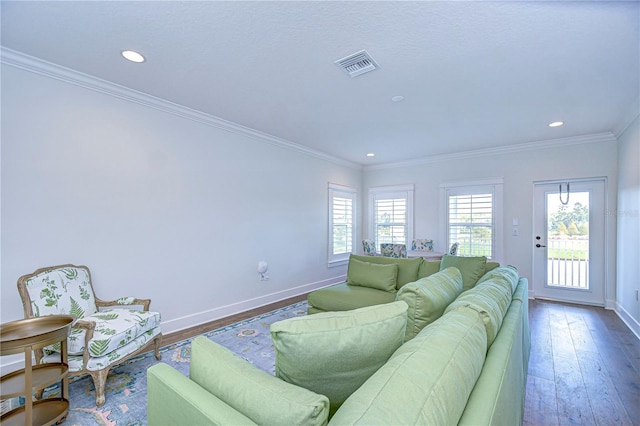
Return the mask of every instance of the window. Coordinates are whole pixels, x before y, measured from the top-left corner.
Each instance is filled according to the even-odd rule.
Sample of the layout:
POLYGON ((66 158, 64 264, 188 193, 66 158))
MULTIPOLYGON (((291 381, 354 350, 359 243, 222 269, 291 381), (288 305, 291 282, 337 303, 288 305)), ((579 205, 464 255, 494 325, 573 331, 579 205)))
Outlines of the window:
POLYGON ((371 188, 369 192, 369 211, 370 237, 375 240, 377 252, 380 252, 380 243, 408 244, 409 240, 413 235, 413 204, 414 192, 413 185, 398 186, 371 188))
POLYGON ((445 199, 443 203, 446 209, 446 234, 447 248, 454 243, 459 243, 458 256, 485 256, 489 259, 496 260, 501 249, 501 237, 500 227, 496 225, 501 223, 501 217, 502 179, 497 180, 490 180, 483 184, 448 184, 443 185, 445 199))
POLYGON ((347 261, 350 253, 355 252, 354 227, 356 190, 352 188, 330 183, 329 188, 329 254, 328 252, 329 265, 336 264, 340 264, 347 261))

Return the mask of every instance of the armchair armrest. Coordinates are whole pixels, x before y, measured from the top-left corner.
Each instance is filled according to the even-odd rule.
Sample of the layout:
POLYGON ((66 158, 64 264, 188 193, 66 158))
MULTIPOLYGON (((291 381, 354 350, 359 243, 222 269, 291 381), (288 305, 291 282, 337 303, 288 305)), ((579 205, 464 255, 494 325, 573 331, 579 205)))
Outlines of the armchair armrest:
POLYGON ((123 306, 138 305, 142 306, 144 311, 148 311, 151 301, 150 299, 140 299, 132 297, 122 297, 118 299, 111 301, 106 301, 96 298, 96 307, 123 306))
POLYGON ((78 319, 74 324, 72 328, 78 328, 86 330, 84 338, 85 342, 84 344, 83 361, 83 368, 87 367, 90 356, 89 351, 89 342, 93 337, 96 323, 88 320, 78 319))

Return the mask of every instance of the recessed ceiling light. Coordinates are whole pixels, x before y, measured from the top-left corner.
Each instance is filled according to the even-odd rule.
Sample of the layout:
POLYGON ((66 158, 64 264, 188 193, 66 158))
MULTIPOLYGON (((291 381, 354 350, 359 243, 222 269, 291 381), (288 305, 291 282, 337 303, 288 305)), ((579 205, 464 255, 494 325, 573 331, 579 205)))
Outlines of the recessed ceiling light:
POLYGON ((554 128, 552 127, 559 127, 563 125, 565 123, 562 121, 556 121, 551 123, 547 126, 554 128))
POLYGON ((144 56, 139 53, 135 51, 129 50, 125 50, 121 52, 122 56, 128 60, 137 63, 141 63, 145 61, 145 60, 144 56))
POLYGON ((404 100, 404 96, 398 95, 396 96, 394 96, 390 99, 394 102, 399 102, 403 100, 404 100))
POLYGON ((367 153, 366 156, 369 157, 374 157, 375 155, 375 153, 367 153))

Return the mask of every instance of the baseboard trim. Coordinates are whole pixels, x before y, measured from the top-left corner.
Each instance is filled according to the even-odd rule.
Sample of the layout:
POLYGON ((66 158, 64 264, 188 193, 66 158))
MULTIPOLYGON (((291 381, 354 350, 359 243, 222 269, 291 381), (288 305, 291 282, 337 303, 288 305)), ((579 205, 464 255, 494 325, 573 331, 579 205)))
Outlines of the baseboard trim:
POLYGON ((616 302, 614 311, 625 324, 640 341, 640 322, 633 318, 629 312, 625 310, 623 306, 616 302))
POLYGON ((243 312, 258 308, 322 288, 342 282, 346 279, 346 276, 333 277, 333 278, 316 282, 269 294, 205 311, 189 315, 164 322, 161 324, 163 334, 167 334, 181 331, 217 320, 243 312))

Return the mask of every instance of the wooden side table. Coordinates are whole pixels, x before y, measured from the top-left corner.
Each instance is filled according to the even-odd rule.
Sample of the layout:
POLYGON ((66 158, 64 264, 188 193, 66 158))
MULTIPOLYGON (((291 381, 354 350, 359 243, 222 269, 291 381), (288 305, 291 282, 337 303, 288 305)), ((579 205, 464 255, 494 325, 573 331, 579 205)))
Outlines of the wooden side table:
POLYGON ((25 404, 4 414, 0 419, 1 425, 49 425, 63 421, 66 417, 69 408, 68 395, 68 369, 67 338, 75 318, 67 315, 37 317, 14 321, 0 325, 0 355, 6 355, 24 353, 25 361, 25 368, 3 375, 0 379, 0 400, 17 397, 21 395, 25 395, 25 404), (57 343, 61 342, 61 362, 36 365, 32 366, 32 352, 37 349, 57 343), (43 390, 48 386, 59 381, 62 381, 62 396, 58 398, 49 398, 33 402, 33 393, 43 390))

